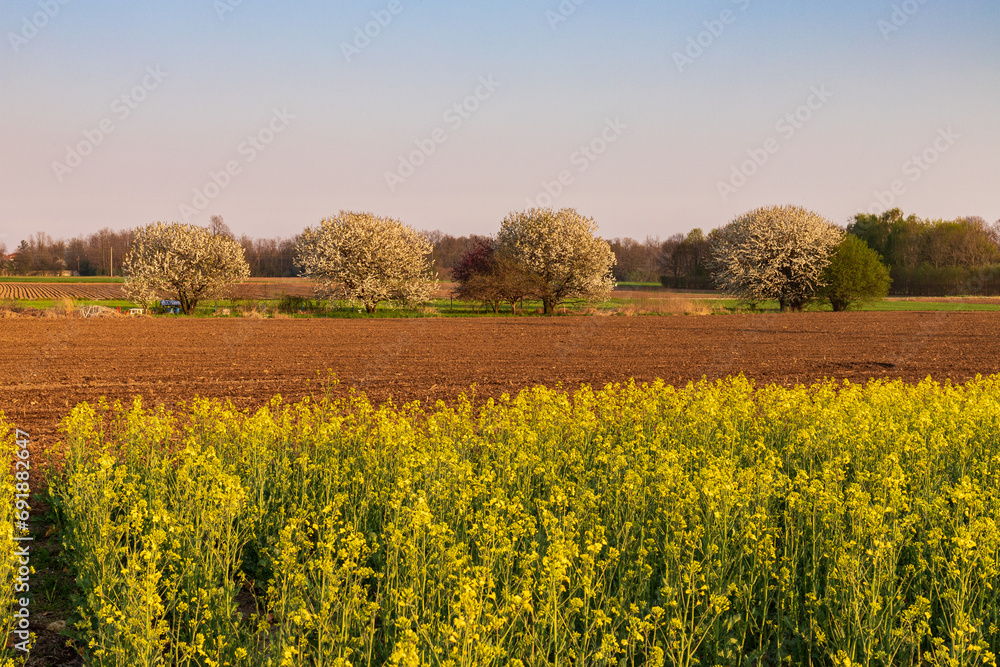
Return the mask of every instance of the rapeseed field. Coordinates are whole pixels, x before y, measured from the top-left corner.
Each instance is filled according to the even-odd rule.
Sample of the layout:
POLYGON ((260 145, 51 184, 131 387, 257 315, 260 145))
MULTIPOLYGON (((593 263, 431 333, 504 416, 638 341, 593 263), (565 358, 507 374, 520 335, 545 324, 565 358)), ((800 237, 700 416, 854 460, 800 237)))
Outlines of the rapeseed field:
MULTIPOLYGON (((372 405, 363 395, 286 404, 279 398, 252 414, 217 401, 199 400, 176 412, 142 406, 78 405, 63 422, 64 466, 49 486, 78 588, 77 612, 69 627, 92 665, 444 665, 609 665, 690 667, 696 665, 995 665, 1000 642, 1000 377, 980 378, 961 385, 920 382, 823 383, 795 388, 761 386, 739 377, 677 388, 660 383, 567 391, 539 387, 496 401, 462 397, 452 405, 372 405)), ((9 609, 11 572, 0 572, 0 604, 9 609)))

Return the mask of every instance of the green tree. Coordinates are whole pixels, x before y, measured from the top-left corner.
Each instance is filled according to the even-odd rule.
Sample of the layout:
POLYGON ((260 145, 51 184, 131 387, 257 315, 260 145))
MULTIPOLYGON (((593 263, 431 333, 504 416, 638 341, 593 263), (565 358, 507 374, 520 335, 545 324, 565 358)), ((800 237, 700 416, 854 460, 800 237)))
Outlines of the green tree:
POLYGON ((862 240, 852 234, 847 234, 838 245, 822 275, 821 281, 823 284, 817 292, 820 297, 829 301, 834 311, 843 311, 855 303, 884 298, 888 293, 890 282, 889 270, 881 262, 878 254, 862 240))
POLYGON ((22 240, 13 255, 12 263, 13 267, 13 273, 16 275, 27 275, 32 267, 32 262, 31 249, 27 241, 22 240))

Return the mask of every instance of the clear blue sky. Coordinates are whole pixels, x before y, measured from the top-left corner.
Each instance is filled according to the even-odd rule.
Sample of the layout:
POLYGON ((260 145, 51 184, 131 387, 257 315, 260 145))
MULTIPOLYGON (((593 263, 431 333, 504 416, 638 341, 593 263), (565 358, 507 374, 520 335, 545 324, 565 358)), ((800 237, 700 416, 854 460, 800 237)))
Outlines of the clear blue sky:
POLYGON ((348 2, 237 0, 32 0, 4 0, 0 7, 0 240, 10 248, 34 230, 61 236, 186 218, 201 225, 219 213, 239 235, 288 236, 342 209, 375 211, 421 229, 440 229, 453 234, 494 233, 505 214, 535 203, 576 209, 597 219, 602 236, 659 236, 720 226, 739 213, 761 205, 791 203, 816 210, 837 223, 890 202, 923 217, 1000 216, 1000 3, 933 0, 746 0, 652 1, 562 0, 525 1, 383 0, 348 2))

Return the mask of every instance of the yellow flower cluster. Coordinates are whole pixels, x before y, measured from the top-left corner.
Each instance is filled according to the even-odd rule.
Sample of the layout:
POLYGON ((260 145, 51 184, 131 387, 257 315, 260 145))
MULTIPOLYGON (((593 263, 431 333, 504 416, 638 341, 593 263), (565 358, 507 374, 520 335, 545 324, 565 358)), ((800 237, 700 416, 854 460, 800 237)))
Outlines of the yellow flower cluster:
POLYGON ((15 530, 15 513, 17 509, 17 485, 20 481, 17 477, 17 472, 22 472, 20 479, 25 479, 24 466, 31 463, 22 461, 22 469, 15 469, 18 448, 16 444, 17 437, 15 427, 6 421, 4 414, 0 412, 0 475, 0 634, 6 640, 0 648, 0 667, 14 667, 25 663, 25 654, 13 648, 18 639, 14 639, 15 621, 15 600, 28 599, 31 590, 16 593, 15 587, 22 563, 15 551, 21 549, 23 544, 16 544, 14 538, 22 535, 23 531, 15 530))
POLYGON ((78 406, 65 421, 66 476, 52 484, 80 594, 76 634, 88 643, 88 665, 727 665, 762 664, 867 665, 994 665, 1000 641, 1000 377, 979 378, 964 385, 921 383, 820 384, 799 388, 759 387, 740 377, 677 388, 660 383, 562 391, 537 388, 476 405, 464 396, 451 405, 372 406, 363 396, 285 404, 279 397, 252 415, 214 401, 197 401, 175 415, 141 406, 78 406))

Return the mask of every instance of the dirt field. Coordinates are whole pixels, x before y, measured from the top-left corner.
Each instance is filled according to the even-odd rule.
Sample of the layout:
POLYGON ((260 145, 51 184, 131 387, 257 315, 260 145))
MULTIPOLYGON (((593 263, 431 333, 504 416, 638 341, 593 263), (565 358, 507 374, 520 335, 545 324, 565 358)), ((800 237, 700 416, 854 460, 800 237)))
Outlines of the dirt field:
POLYGON ((1000 371, 1000 313, 808 313, 777 315, 435 319, 394 320, 116 319, 99 321, 12 319, 0 322, 0 408, 38 441, 52 442, 58 420, 76 403, 99 398, 129 399, 138 393, 148 402, 172 403, 195 396, 230 397, 241 407, 257 406, 277 393, 294 400, 315 391, 317 371, 333 370, 346 387, 363 389, 375 400, 450 399, 476 382, 478 396, 497 396, 537 384, 572 386, 661 377, 673 384, 743 372, 753 378, 790 385, 831 377, 862 381, 872 377, 917 380, 925 377, 962 379, 1000 371))
MULTIPOLYGON (((115 300, 126 299, 122 283, 78 283, 14 282, 8 283, 0 282, 0 300, 7 299, 54 299, 115 300)), ((235 288, 232 296, 243 299, 277 299, 286 294, 292 296, 312 297, 313 291, 312 281, 300 279, 264 278, 266 279, 251 279, 235 288)))
POLYGON ((44 299, 58 300, 67 298, 72 299, 97 300, 112 300, 124 298, 121 284, 109 283, 7 283, 0 282, 0 300, 13 299, 33 300, 44 299))
MULTIPOLYGON (((126 299, 122 283, 93 283, 0 282, 0 300, 11 299, 22 299, 26 300, 47 299, 119 300, 126 299)), ((311 298, 313 294, 313 281, 299 278, 252 278, 232 290, 232 296, 241 299, 280 299, 283 295, 311 298)), ((442 283, 435 296, 449 296, 453 283, 442 283)))

